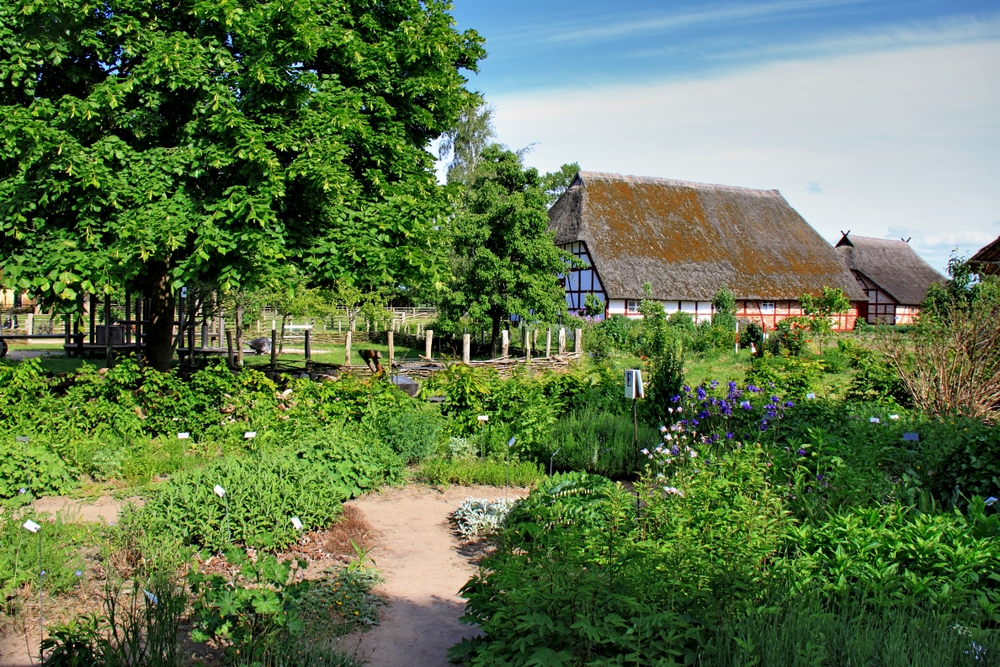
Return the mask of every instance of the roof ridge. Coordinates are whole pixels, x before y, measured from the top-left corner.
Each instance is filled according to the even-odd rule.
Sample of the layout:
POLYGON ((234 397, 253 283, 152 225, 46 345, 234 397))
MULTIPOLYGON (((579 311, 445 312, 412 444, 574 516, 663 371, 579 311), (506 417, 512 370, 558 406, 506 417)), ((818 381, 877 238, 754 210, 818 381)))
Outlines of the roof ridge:
POLYGON ((626 175, 607 172, 582 171, 578 173, 582 180, 610 180, 641 184, 662 185, 670 185, 697 189, 749 193, 764 196, 772 196, 782 197, 777 189, 759 189, 719 184, 713 184, 657 177, 626 175))
POLYGON ((900 239, 891 239, 876 237, 871 237, 851 234, 848 238, 853 240, 854 239, 862 239, 866 241, 874 241, 890 243, 910 245, 907 241, 900 239))

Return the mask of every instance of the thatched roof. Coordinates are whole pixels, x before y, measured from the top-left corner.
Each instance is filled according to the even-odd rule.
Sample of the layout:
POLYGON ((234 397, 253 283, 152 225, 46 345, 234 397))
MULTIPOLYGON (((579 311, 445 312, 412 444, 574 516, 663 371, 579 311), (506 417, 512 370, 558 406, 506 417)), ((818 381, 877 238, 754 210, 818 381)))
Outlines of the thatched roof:
POLYGON ((762 190, 583 171, 549 211, 550 225, 556 232, 555 242, 560 245, 584 240, 609 299, 643 299, 643 285, 650 282, 653 298, 663 300, 709 300, 725 285, 741 300, 795 300, 803 294, 820 295, 824 286, 842 288, 853 302, 867 299, 832 247, 798 214, 776 190, 762 190))
POLYGON ((1000 275, 1000 236, 998 238, 978 251, 977 253, 970 258, 969 263, 972 264, 975 270, 985 275, 1000 275))
POLYGON ((858 271, 877 285, 902 305, 919 305, 923 300, 930 285, 936 282, 944 282, 945 278, 918 255, 906 241, 882 239, 858 236, 849 236, 849 232, 841 238, 836 247, 850 270, 858 271))

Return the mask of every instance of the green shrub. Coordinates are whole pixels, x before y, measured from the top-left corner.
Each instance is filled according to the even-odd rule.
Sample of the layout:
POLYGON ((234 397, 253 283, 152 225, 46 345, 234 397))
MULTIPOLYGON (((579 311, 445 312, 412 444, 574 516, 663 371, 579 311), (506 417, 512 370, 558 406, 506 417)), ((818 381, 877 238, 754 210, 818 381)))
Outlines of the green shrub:
POLYGON ((899 505, 854 509, 828 517, 822 524, 807 523, 789 530, 791 551, 778 565, 778 573, 796 586, 807 589, 814 586, 827 593, 850 593, 863 596, 882 606, 920 606, 966 614, 975 613, 995 624, 1000 618, 1000 516, 987 509, 981 497, 970 502, 967 514, 925 514, 899 505))
POLYGON ((143 507, 126 511, 120 522, 120 530, 146 531, 163 539, 172 538, 194 546, 220 552, 235 544, 266 550, 282 549, 297 541, 299 533, 291 523, 292 517, 298 517, 307 529, 326 528, 339 514, 342 502, 361 490, 356 479, 348 478, 355 472, 349 462, 329 467, 320 462, 304 460, 284 452, 239 458, 225 457, 193 470, 175 475, 158 489, 143 507), (223 499, 212 491, 217 484, 226 491, 223 499))
POLYGON ((571 412, 559 419, 545 448, 534 453, 534 459, 545 465, 555 451, 554 467, 560 471, 577 470, 613 477, 636 471, 635 451, 639 449, 655 447, 660 437, 657 430, 643 424, 639 425, 639 447, 635 447, 635 425, 631 415, 604 412, 594 409, 585 409, 571 412))
POLYGON ((912 406, 912 400, 898 373, 880 352, 861 347, 847 347, 855 371, 845 396, 846 400, 894 404, 902 406, 912 406))
POLYGON ((420 476, 431 483, 438 484, 457 484, 467 486, 480 485, 501 487, 507 483, 511 486, 530 487, 546 476, 541 465, 530 461, 512 460, 509 464, 509 471, 503 460, 470 458, 461 459, 433 458, 424 461, 420 467, 420 476))
POLYGON ((366 424, 375 437, 383 441, 406 463, 415 463, 432 454, 436 449, 445 427, 442 419, 435 412, 410 408, 377 412, 366 419, 366 424))

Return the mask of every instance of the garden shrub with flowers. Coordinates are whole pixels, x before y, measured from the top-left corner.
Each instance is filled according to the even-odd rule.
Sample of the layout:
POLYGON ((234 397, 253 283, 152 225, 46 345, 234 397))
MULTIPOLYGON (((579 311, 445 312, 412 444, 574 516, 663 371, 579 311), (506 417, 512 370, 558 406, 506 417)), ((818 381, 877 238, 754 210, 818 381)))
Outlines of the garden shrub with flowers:
POLYGON ((659 442, 643 448, 645 467, 631 489, 593 474, 556 475, 514 506, 496 539, 497 549, 462 591, 467 600, 466 621, 477 624, 485 634, 457 645, 452 652, 472 665, 546 665, 663 664, 735 665, 764 664, 854 665, 859 664, 958 665, 1000 664, 1000 495, 992 463, 998 429, 972 420, 945 420, 881 403, 849 403, 787 395, 774 385, 739 384, 735 381, 686 386, 669 400, 659 442), (800 636, 775 635, 775 621, 804 631, 800 636))

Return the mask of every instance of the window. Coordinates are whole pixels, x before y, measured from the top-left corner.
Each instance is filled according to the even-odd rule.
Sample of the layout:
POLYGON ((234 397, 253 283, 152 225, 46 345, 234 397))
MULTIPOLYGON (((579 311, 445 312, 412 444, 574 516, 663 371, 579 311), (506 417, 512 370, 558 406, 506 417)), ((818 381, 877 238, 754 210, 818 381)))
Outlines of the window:
POLYGON ((640 301, 636 300, 626 300, 626 313, 638 313, 639 311, 640 301))
POLYGON ((761 302, 760 307, 761 313, 766 314, 773 314, 775 311, 774 302, 761 302))

